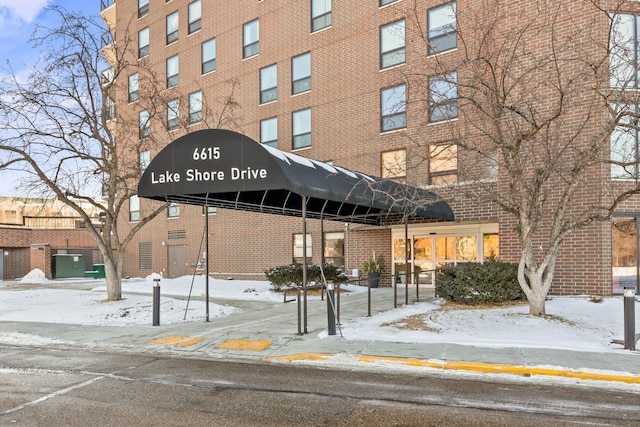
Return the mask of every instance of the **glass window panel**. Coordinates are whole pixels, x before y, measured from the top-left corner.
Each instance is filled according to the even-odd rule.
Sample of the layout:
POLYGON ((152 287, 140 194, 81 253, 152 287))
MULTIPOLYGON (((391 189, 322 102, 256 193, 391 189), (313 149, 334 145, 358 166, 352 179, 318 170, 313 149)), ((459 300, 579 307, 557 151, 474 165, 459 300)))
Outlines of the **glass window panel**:
POLYGON ((391 88, 385 89, 381 91, 381 111, 382 115, 381 120, 381 129, 383 132, 406 127, 406 87, 404 84, 391 88))
POLYGON ((432 246, 433 244, 433 238, 429 237, 414 238, 414 260, 433 260, 432 246))
POLYGON ((430 112, 429 121, 434 122, 456 118, 458 116, 457 93, 457 72, 454 72, 429 78, 429 94, 430 112))
POLYGON ((142 173, 147 168, 150 163, 150 150, 140 151, 140 167, 142 173))
POLYGON ((136 195, 129 197, 129 205, 130 221, 139 221, 140 217, 140 210, 139 199, 137 195, 136 195))
POLYGON ((401 20, 384 26, 380 30, 381 68, 385 68, 401 64, 405 62, 405 20, 401 20))
POLYGON ((190 3, 188 7, 189 34, 193 33, 201 28, 201 1, 197 0, 197 1, 190 3))
POLYGON ((216 69, 216 39, 212 39, 202 43, 202 75, 213 71, 216 69))
POLYGON ((637 233, 636 218, 630 217, 614 217, 612 220, 612 294, 622 294, 625 287, 634 287, 637 289, 638 280, 637 247, 637 233))
POLYGON ((477 236, 474 235, 470 236, 460 236, 456 237, 456 251, 457 249, 456 257, 457 261, 474 261, 474 262, 478 260, 477 241, 477 236))
POLYGON ((381 178, 397 178, 406 176, 406 149, 391 151, 381 153, 381 178))
POLYGON ((191 124, 196 123, 202 121, 202 92, 198 91, 189 95, 189 119, 191 124))
POLYGON ((260 104, 265 103, 277 100, 277 64, 270 65, 272 66, 265 67, 260 70, 260 104))
POLYGON ((452 236, 445 237, 436 237, 435 244, 436 256, 436 260, 441 261, 454 261, 455 254, 454 250, 455 246, 455 238, 452 236))
POLYGON ((312 32, 317 31, 323 28, 330 26, 332 22, 331 11, 331 0, 312 0, 312 32))
POLYGON ((177 11, 167 16, 166 21, 166 43, 169 44, 174 42, 178 40, 178 30, 179 18, 177 11))
POLYGON ((255 20, 245 24, 243 31, 243 44, 244 48, 243 57, 246 58, 255 55, 259 53, 259 20, 255 20))
POLYGON ((277 126, 277 117, 266 119, 261 121, 261 143, 268 145, 272 147, 277 148, 278 131, 277 126))
POLYGON ((310 108, 305 110, 299 111, 293 113, 293 149, 311 146, 311 112, 310 108))
POLYGON ((168 58, 166 62, 167 72, 167 89, 176 86, 179 82, 179 58, 177 54, 175 56, 168 58))
MULTIPOLYGON (((293 254, 294 258, 298 258, 303 259, 303 236, 300 232, 300 234, 293 234, 293 254)), ((312 258, 312 236, 307 233, 306 238, 306 254, 307 258, 312 258)))
POLYGON ((611 51, 610 58, 610 83, 612 87, 637 87, 638 83, 638 38, 637 27, 640 23, 636 16, 629 14, 617 14, 613 16, 613 23, 610 44, 611 51))
POLYGON ((179 99, 168 101, 167 108, 167 126, 168 130, 173 130, 178 128, 179 124, 179 99))
POLYGON ((129 89, 128 87, 129 94, 128 98, 129 102, 133 102, 138 100, 139 98, 139 89, 138 85, 139 85, 138 77, 139 77, 138 73, 137 73, 130 75, 128 79, 129 89))
POLYGON ((428 28, 428 33, 429 55, 440 52, 452 49, 457 46, 456 23, 456 2, 453 2, 431 9, 427 12, 428 28))
POLYGON ((149 29, 148 27, 139 31, 138 35, 139 49, 138 54, 138 58, 141 58, 149 54, 149 29))
POLYGON ((499 234, 495 233, 496 234, 484 234, 483 239, 483 256, 484 260, 491 259, 497 259, 499 256, 499 234))
POLYGON ((310 52, 302 55, 292 58, 292 93, 295 94, 310 90, 311 88, 311 57, 310 52))
POLYGON ((142 138, 148 137, 150 133, 150 116, 148 111, 146 110, 142 110, 139 114, 139 137, 142 138))

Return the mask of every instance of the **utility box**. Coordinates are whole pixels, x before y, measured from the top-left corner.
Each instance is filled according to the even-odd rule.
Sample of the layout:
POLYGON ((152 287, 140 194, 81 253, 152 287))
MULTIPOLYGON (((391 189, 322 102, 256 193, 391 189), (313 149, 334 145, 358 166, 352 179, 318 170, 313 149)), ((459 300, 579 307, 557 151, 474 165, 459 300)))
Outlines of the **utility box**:
POLYGON ((84 262, 84 258, 82 254, 53 254, 53 278, 61 278, 84 277, 85 267, 84 262))

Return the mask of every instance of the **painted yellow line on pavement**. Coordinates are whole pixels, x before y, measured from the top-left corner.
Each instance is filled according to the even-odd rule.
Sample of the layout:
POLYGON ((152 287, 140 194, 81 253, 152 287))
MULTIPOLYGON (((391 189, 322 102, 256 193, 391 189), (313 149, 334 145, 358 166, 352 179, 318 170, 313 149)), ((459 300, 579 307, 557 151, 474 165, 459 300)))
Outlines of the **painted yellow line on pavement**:
MULTIPOLYGON (((493 374, 511 374, 523 376, 550 376, 586 380, 621 382, 631 384, 640 384, 640 376, 629 374, 612 374, 549 368, 533 367, 522 365, 500 364, 477 362, 451 361, 444 361, 386 356, 361 355, 352 357, 359 362, 369 363, 384 362, 446 370, 460 370, 493 374)), ((333 354, 319 353, 302 353, 268 358, 267 360, 289 361, 312 360, 327 360, 335 356, 333 354)))
POLYGON ((248 340, 237 339, 233 339, 225 342, 217 346, 216 348, 229 349, 241 350, 262 351, 273 343, 272 341, 248 340))
POLYGON ((194 337, 172 336, 168 336, 151 341, 151 344, 167 345, 180 346, 184 347, 193 345, 203 340, 203 337, 194 337))
POLYGON ((267 358, 266 360, 275 360, 288 361, 311 360, 325 360, 330 358, 334 356, 333 354, 315 353, 299 353, 301 354, 296 354, 281 356, 275 356, 267 358))

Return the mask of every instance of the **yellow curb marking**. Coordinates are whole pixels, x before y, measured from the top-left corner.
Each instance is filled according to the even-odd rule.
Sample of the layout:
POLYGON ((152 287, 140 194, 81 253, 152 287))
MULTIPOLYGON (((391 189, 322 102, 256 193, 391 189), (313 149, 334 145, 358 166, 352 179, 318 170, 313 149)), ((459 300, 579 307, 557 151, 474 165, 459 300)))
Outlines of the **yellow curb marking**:
MULTIPOLYGON (((449 370, 462 370, 486 373, 513 374, 525 376, 543 375, 586 380, 611 381, 633 384, 640 384, 640 376, 599 373, 535 367, 529 367, 522 365, 496 364, 476 362, 461 362, 433 361, 420 359, 385 356, 373 356, 363 355, 356 357, 356 361, 370 363, 381 362, 398 363, 410 366, 416 366, 449 370)), ((267 360, 286 360, 290 361, 301 360, 326 360, 332 358, 333 354, 302 353, 291 355, 272 357, 267 360)))
POLYGON ((152 341, 151 344, 169 345, 178 346, 184 347, 193 345, 203 340, 203 337, 193 337, 171 336, 160 338, 152 341))
POLYGON ((217 346, 216 348, 229 349, 241 350, 262 351, 273 343, 272 341, 246 340, 237 339, 233 339, 225 342, 217 346))
POLYGON ((281 360, 285 361, 308 360, 325 360, 331 358, 334 354, 310 353, 300 353, 302 354, 297 354, 281 356, 276 356, 268 358, 267 360, 281 360))

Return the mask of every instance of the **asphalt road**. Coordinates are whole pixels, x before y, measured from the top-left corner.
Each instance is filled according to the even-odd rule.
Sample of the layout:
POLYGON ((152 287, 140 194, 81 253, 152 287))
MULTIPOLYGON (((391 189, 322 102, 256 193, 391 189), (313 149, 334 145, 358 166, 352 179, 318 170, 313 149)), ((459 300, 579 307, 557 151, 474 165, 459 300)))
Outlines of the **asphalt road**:
POLYGON ((520 384, 409 374, 388 374, 275 365, 203 360, 152 355, 94 352, 82 349, 16 346, 1 345, 0 350, 0 426, 211 426, 562 426, 594 425, 601 426, 640 426, 640 396, 630 393, 584 387, 520 384))

